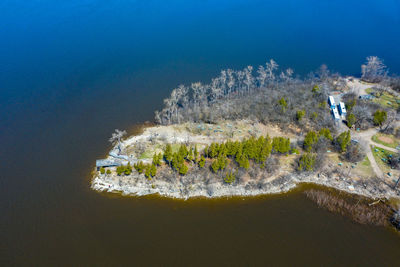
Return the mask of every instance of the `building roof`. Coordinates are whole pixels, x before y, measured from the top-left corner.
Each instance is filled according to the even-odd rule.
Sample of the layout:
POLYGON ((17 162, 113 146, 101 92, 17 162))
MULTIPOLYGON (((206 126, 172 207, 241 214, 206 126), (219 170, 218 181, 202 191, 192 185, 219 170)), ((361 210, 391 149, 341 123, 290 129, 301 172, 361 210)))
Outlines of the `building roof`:
POLYGON ((119 166, 123 164, 119 161, 106 159, 98 159, 100 160, 96 160, 96 167, 108 167, 119 166))

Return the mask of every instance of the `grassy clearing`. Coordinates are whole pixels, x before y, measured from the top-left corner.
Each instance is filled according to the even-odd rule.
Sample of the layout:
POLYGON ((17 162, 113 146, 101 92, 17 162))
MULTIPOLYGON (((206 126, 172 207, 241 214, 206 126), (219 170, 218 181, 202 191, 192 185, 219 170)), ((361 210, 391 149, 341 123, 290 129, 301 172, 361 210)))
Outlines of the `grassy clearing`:
POLYGON ((398 146, 399 146, 399 142, 393 135, 389 135, 380 133, 378 133, 372 137, 372 141, 373 141, 377 143, 381 144, 388 147, 395 148, 398 146), (391 142, 385 142, 384 139, 390 139, 393 141, 391 142))
MULTIPOLYGON (((386 92, 385 92, 379 97, 377 97, 373 99, 373 103, 374 102, 384 107, 388 108, 392 108, 396 109, 399 108, 400 104, 400 99, 386 92)), ((374 92, 375 91, 371 88, 368 88, 365 90, 367 94, 370 94, 374 92)))
POLYGON ((374 173, 369 160, 368 157, 365 157, 363 161, 359 162, 355 168, 355 172, 360 175, 363 176, 368 176, 368 177, 373 175, 374 173))
POLYGON ((371 145, 371 150, 375 159, 375 160, 380 168, 383 172, 387 173, 392 171, 390 166, 388 163, 391 157, 390 155, 393 155, 394 157, 394 153, 390 151, 384 149, 380 147, 372 146, 371 145))
POLYGON ((371 88, 368 88, 365 90, 367 94, 370 94, 375 91, 371 88))
POLYGON ((384 107, 388 108, 392 108, 396 109, 399 108, 400 104, 400 99, 393 96, 385 92, 378 98, 374 98, 373 101, 379 104, 384 107))

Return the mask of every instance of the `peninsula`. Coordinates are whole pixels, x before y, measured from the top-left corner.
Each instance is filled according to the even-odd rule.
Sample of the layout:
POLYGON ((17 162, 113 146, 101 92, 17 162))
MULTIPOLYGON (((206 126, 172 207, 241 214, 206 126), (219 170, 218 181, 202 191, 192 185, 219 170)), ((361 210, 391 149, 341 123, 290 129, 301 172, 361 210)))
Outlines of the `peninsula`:
POLYGON ((253 67, 249 66, 242 70, 224 70, 208 84, 194 83, 189 86, 181 85, 172 91, 171 96, 164 100, 165 107, 155 115, 156 125, 145 128, 141 134, 123 139, 126 132, 117 130, 110 139, 113 147, 107 158, 97 161, 91 184, 92 189, 99 191, 116 192, 126 195, 140 195, 157 194, 167 197, 186 199, 194 197, 250 196, 286 192, 302 183, 314 183, 376 199, 391 198, 400 199, 399 170, 400 133, 398 115, 400 103, 400 78, 387 75, 386 68, 378 57, 369 57, 362 67, 362 78, 357 78, 331 73, 324 65, 317 71, 304 78, 295 77, 291 69, 279 71, 277 63, 272 60, 259 67, 253 77, 253 67))

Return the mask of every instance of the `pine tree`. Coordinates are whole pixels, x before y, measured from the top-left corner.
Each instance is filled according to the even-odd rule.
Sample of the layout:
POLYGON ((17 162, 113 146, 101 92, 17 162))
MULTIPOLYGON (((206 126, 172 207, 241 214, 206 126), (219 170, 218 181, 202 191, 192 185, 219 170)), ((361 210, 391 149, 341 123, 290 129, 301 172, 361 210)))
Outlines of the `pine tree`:
POLYGON ((159 166, 161 163, 161 161, 159 157, 159 156, 160 155, 155 153, 153 156, 153 158, 152 163, 157 166, 159 166))
POLYGON ((169 144, 167 144, 164 152, 164 158, 167 163, 171 166, 171 162, 173 157, 172 150, 172 146, 169 144))
POLYGON ((286 100, 285 100, 283 96, 278 102, 281 107, 282 112, 284 113, 286 112, 287 104, 286 100))
POLYGON ((319 132, 319 137, 323 136, 323 137, 327 138, 327 139, 332 141, 333 139, 333 138, 329 129, 327 128, 322 128, 319 132))
POLYGON ((224 170, 227 164, 227 160, 225 155, 221 152, 220 153, 217 159, 218 163, 218 165, 219 169, 224 170))
POLYGON ((318 141, 318 137, 316 133, 313 131, 311 131, 307 133, 304 139, 304 149, 308 152, 310 152, 312 148, 313 144, 314 144, 318 141))
POLYGON ((183 162, 179 167, 179 174, 184 175, 188 172, 188 168, 183 162))
POLYGON ((157 172, 157 169, 156 165, 152 164, 150 168, 150 174, 153 178, 156 174, 157 172))
POLYGON ((347 150, 347 148, 351 141, 351 137, 350 130, 349 131, 341 133, 337 138, 336 141, 337 143, 340 147, 340 152, 346 152, 347 150))
POLYGON ((230 184, 234 183, 235 181, 235 175, 231 170, 228 174, 227 172, 225 179, 224 177, 224 182, 230 184))
POLYGON ((216 144, 214 143, 212 143, 209 148, 208 151, 208 156, 211 158, 215 158, 218 154, 217 147, 216 149, 216 144))
POLYGON ((198 163, 200 168, 203 168, 205 165, 205 159, 203 155, 202 155, 199 161, 199 163, 198 163))
POLYGON ((197 149, 197 145, 195 145, 193 156, 194 158, 194 162, 197 163, 198 161, 198 159, 199 153, 197 149))
POLYGON ((218 160, 214 160, 211 165, 211 167, 214 173, 218 173, 217 172, 219 169, 219 164, 218 160))
POLYGON ((193 151, 192 147, 190 147, 188 153, 187 160, 190 162, 194 161, 193 160, 193 151))
POLYGON ((145 176, 146 178, 150 178, 151 172, 151 170, 150 165, 146 165, 145 170, 145 176))

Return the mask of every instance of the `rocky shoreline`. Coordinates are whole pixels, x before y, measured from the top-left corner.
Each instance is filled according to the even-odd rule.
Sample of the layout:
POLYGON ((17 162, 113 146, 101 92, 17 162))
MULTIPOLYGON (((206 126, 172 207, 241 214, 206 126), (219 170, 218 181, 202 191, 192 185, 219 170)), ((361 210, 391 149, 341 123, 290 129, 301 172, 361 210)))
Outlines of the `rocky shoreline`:
POLYGON ((98 175, 92 180, 91 187, 95 191, 120 193, 129 196, 142 196, 156 194, 165 197, 179 199, 187 199, 197 197, 213 198, 239 196, 256 196, 261 195, 285 193, 295 188, 300 184, 305 183, 310 183, 336 189, 342 191, 367 197, 373 199, 386 199, 395 198, 400 199, 400 191, 394 190, 386 184, 378 184, 378 181, 373 180, 354 183, 353 179, 342 179, 338 177, 331 178, 324 174, 283 174, 282 175, 262 184, 251 184, 251 183, 235 185, 230 185, 218 182, 206 183, 199 177, 191 177, 192 179, 199 180, 199 182, 190 184, 179 182, 171 182, 155 179, 151 181, 144 179, 143 175, 135 174, 123 177, 115 175, 98 175))

